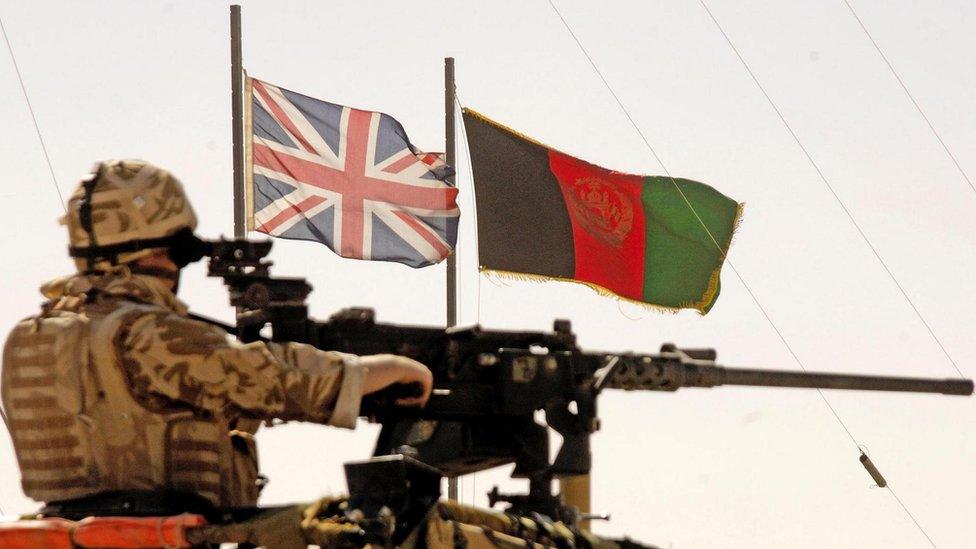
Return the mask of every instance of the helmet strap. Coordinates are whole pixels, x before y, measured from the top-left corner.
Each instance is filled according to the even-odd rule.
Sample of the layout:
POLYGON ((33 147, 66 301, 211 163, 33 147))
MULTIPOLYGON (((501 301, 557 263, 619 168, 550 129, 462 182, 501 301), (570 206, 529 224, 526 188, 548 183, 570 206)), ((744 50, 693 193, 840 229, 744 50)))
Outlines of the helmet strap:
MULTIPOLYGON (((84 256, 87 262, 87 267, 89 271, 93 270, 96 263, 98 245, 93 225, 92 212, 92 199, 95 187, 102 176, 106 168, 106 164, 102 162, 98 164, 94 174, 90 177, 82 182, 84 193, 79 205, 79 216, 82 228, 86 231, 89 241, 89 246, 85 248, 86 252, 84 256)), ((117 262, 117 255, 114 255, 109 259, 114 266, 117 262)))
POLYGON ((112 260, 113 264, 117 264, 117 259, 120 254, 136 252, 141 250, 157 248, 165 249, 170 257, 178 267, 182 268, 191 263, 199 260, 212 252, 212 244, 199 238, 187 227, 169 236, 154 238, 134 240, 112 245, 80 247, 69 246, 69 256, 77 258, 89 258, 89 270, 93 269, 92 260, 103 258, 112 260))

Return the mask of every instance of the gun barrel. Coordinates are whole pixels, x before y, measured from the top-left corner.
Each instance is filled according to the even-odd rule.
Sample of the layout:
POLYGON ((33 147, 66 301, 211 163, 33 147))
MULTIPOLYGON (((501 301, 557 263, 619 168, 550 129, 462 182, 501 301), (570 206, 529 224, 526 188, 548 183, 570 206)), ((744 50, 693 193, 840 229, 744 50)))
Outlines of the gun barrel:
POLYGON ((936 393, 951 395, 972 395, 974 388, 973 381, 968 379, 942 379, 875 376, 810 372, 780 371, 753 369, 722 368, 723 374, 718 377, 722 380, 716 384, 750 386, 763 386, 882 391, 936 393))
POLYGON ((670 353, 665 355, 651 356, 635 356, 605 355, 614 366, 600 383, 600 387, 637 390, 673 391, 683 387, 713 387, 723 385, 883 391, 933 393, 968 396, 973 394, 974 386, 971 379, 943 379, 878 376, 816 372, 771 370, 723 367, 707 361, 689 358, 685 353, 676 354, 670 353))

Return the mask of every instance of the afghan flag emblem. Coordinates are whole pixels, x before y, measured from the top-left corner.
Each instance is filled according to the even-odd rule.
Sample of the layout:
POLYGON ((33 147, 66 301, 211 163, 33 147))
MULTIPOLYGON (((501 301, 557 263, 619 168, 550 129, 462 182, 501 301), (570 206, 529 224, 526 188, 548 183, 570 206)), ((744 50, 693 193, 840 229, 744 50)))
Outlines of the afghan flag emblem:
POLYGON ((705 314, 713 305, 720 291, 720 272, 743 206, 704 183, 678 178, 626 174, 609 170, 549 148, 470 109, 463 110, 470 149, 477 206, 480 270, 517 277, 565 280, 586 284, 602 293, 671 310, 690 308, 705 314))

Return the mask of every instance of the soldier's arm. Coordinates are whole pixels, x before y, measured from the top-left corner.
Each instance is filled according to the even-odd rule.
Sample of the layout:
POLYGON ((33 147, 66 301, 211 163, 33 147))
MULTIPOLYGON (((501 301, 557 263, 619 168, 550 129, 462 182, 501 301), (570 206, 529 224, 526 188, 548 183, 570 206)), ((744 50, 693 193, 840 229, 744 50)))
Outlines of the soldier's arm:
MULTIPOLYGON (((406 357, 389 354, 383 354, 358 357, 344 353, 326 352, 325 354, 346 360, 358 359, 359 366, 366 369, 367 373, 363 380, 362 394, 369 394, 396 383, 419 383, 423 390, 419 396, 397 400, 397 404, 408 406, 425 404, 432 385, 432 377, 428 369, 422 364, 406 357)), ((285 362, 303 370, 314 373, 321 367, 320 357, 324 352, 306 344, 291 342, 286 343, 269 343, 268 348, 285 362)))
POLYGON ((140 394, 177 400, 214 413, 242 413, 253 417, 306 420, 352 428, 355 424, 361 396, 395 382, 413 381, 400 362, 381 359, 383 355, 362 358, 342 353, 321 351, 308 345, 296 344, 239 343, 220 328, 164 311, 141 314, 130 321, 120 333, 119 348, 121 357, 135 391, 140 394))
MULTIPOLYGON (((357 368, 365 371, 361 383, 361 394, 366 395, 377 391, 396 383, 418 383, 422 390, 418 396, 400 399, 395 402, 403 406, 424 405, 429 397, 432 386, 432 374, 423 364, 406 357, 389 354, 359 356, 331 351, 322 351, 310 345, 292 342, 266 344, 269 350, 284 363, 295 367, 312 375, 327 375, 327 371, 335 361, 340 360, 345 364, 355 363, 357 368)), ((359 397, 354 397, 354 391, 341 391, 331 423, 340 426, 353 425, 358 414, 359 397)))

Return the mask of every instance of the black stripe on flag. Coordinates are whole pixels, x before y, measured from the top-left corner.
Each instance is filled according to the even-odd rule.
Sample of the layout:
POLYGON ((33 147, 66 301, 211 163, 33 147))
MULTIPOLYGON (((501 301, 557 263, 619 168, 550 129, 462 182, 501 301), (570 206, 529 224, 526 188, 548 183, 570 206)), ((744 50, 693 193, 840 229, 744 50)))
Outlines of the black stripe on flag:
POLYGON ((559 184, 550 169, 548 148, 520 137, 506 128, 491 122, 465 109, 463 116, 470 151, 476 199, 480 268, 556 277, 573 278, 575 270, 575 260, 572 227, 559 184))

